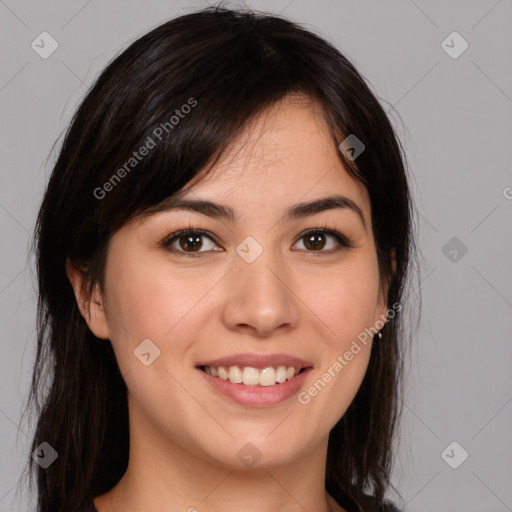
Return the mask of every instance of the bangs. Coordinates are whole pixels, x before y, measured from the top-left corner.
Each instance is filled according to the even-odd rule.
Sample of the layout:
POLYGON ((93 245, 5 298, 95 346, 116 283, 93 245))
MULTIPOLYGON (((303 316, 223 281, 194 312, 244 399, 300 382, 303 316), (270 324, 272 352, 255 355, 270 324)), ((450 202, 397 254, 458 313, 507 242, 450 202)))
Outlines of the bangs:
MULTIPOLYGON (((102 224, 100 218, 110 218, 112 229, 118 229, 124 222, 156 205, 182 188, 204 168, 213 166, 231 142, 256 116, 291 94, 303 95, 320 103, 335 142, 342 132, 340 115, 333 108, 333 89, 326 74, 326 63, 301 58, 296 49, 296 35, 287 22, 275 18, 260 20, 257 32, 247 25, 248 21, 231 14, 220 15, 225 27, 212 27, 211 17, 203 27, 201 18, 185 36, 178 32, 175 20, 162 25, 133 44, 108 66, 85 101, 78 115, 85 115, 98 105, 89 105, 91 98, 102 97, 101 114, 89 128, 90 145, 82 144, 83 154, 77 157, 93 163, 83 185, 84 193, 92 193, 100 204, 90 212, 102 224), (102 96, 98 93, 100 89, 107 92, 102 96), (331 113, 325 106, 331 104, 331 113)), ((316 36, 305 32, 313 50, 316 36)), ((340 156, 347 169, 355 167, 340 156)), ((343 102, 336 92, 338 106, 343 102)))

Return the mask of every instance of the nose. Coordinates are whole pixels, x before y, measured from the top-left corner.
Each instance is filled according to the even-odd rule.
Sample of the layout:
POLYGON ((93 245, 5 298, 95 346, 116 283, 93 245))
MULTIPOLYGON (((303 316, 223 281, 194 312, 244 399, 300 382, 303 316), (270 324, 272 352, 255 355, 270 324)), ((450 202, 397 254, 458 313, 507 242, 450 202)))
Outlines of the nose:
POLYGON ((271 251, 264 251, 253 263, 248 263, 241 258, 235 258, 235 267, 229 274, 229 280, 226 284, 226 292, 222 315, 222 320, 228 329, 238 331, 258 337, 267 337, 278 330, 292 329, 297 326, 299 318, 299 300, 291 282, 290 273, 286 271, 285 265, 278 262, 276 257, 272 256, 271 251))

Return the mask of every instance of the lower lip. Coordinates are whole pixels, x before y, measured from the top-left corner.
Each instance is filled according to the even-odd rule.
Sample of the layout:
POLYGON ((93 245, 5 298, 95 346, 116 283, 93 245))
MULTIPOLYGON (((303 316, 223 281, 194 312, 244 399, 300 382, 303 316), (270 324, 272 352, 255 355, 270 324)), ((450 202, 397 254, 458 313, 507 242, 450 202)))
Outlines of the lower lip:
POLYGON ((216 391, 229 398, 240 405, 256 407, 266 407, 276 405, 291 397, 299 391, 312 368, 307 368, 301 373, 291 379, 284 382, 270 386, 248 386, 241 384, 236 384, 218 377, 214 377, 199 368, 197 370, 201 373, 206 380, 216 391))

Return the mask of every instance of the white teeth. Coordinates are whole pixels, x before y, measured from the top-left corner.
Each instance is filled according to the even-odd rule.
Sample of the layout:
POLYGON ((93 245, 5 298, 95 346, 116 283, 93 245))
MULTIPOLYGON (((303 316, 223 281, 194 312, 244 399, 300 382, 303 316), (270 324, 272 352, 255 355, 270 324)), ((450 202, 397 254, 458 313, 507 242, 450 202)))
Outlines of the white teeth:
POLYGON ((203 367, 205 372, 215 377, 218 377, 223 380, 228 380, 233 383, 249 386, 261 386, 266 387, 274 385, 277 383, 282 383, 293 378, 300 370, 300 368, 280 366, 276 368, 272 367, 267 367, 261 370, 251 367, 246 367, 232 366, 228 368, 222 367, 208 367, 203 367))
POLYGON ((273 367, 269 367, 263 369, 260 374, 259 383, 262 386, 270 386, 276 384, 276 371, 273 367))
MULTIPOLYGON (((276 382, 282 383, 286 381, 287 379, 287 374, 286 367, 284 366, 280 366, 277 368, 276 377, 276 382)), ((295 369, 293 369, 294 371, 295 374, 295 369)))
POLYGON ((229 370, 228 379, 229 377, 230 382, 234 383, 238 383, 237 384, 242 382, 242 372, 238 366, 231 366, 229 370))
POLYGON ((258 385, 259 381, 259 372, 257 369, 250 367, 245 367, 243 370, 243 384, 253 386, 258 385))

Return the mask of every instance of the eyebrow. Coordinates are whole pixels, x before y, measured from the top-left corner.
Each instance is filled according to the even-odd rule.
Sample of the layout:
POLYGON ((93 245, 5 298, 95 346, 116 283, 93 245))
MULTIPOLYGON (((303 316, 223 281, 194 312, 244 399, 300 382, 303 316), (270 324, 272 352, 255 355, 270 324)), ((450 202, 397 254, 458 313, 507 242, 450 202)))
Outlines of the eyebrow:
MULTIPOLYGON (((280 220, 285 222, 300 219, 326 211, 336 209, 342 209, 356 213, 366 230, 366 224, 362 210, 353 200, 341 195, 331 195, 325 198, 321 198, 308 202, 302 202, 294 205, 288 208, 280 220)), ((224 219, 233 222, 238 221, 238 216, 234 210, 230 207, 207 200, 195 200, 171 197, 164 200, 158 207, 157 211, 184 210, 195 212, 217 219, 224 219)))

